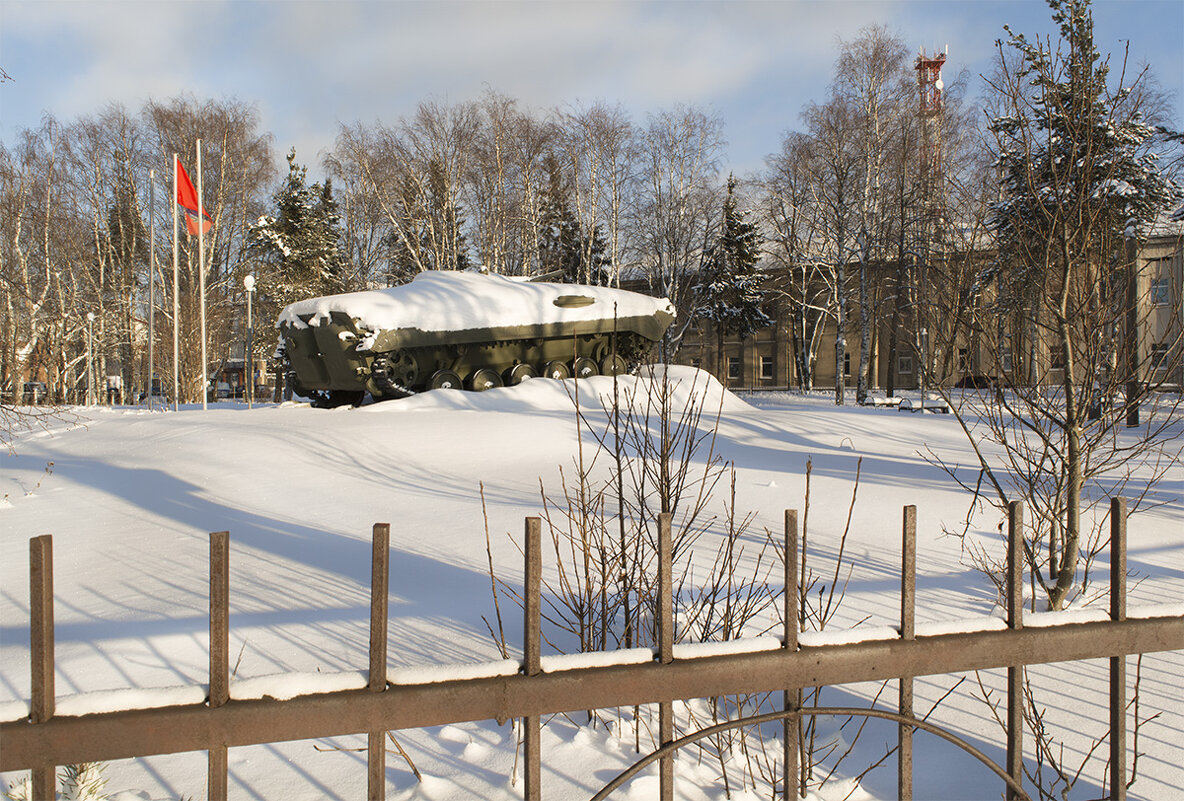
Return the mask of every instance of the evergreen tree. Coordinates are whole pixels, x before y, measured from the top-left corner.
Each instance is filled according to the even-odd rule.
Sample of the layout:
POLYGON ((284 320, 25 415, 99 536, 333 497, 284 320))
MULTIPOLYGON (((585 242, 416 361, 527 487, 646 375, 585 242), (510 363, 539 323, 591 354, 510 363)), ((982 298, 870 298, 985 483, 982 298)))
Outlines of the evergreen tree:
POLYGON ((759 232, 756 224, 747 220, 748 212, 737 211, 735 195, 736 179, 730 175, 723 210, 722 229, 715 242, 708 250, 705 257, 706 267, 702 281, 696 289, 698 317, 712 321, 717 337, 718 356, 721 364, 724 336, 731 335, 747 338, 760 328, 771 325, 773 321, 763 310, 766 292, 764 288, 765 276, 758 266, 761 257, 759 232))
POLYGON ((277 214, 262 217, 250 228, 251 246, 264 265, 258 277, 260 302, 271 305, 273 312, 292 302, 316 296, 339 293, 345 290, 346 265, 341 246, 341 224, 330 181, 306 185, 306 167, 297 164, 294 148, 288 155, 289 172, 284 184, 274 197, 277 214))
MULTIPOLYGON (((1137 238, 1178 193, 1157 164, 1152 148, 1156 131, 1142 119, 1138 84, 1108 89, 1108 62, 1095 49, 1089 0, 1048 0, 1061 35, 1058 48, 1008 31, 1014 60, 1002 55, 994 88, 1005 112, 991 122, 1001 180, 1001 199, 993 206, 991 222, 1000 256, 989 277, 996 279, 999 310, 1014 320, 1016 339, 1028 342, 1028 376, 999 372, 1011 380, 1004 413, 991 418, 993 435, 1006 452, 1006 469, 995 472, 984 462, 1002 507, 1010 494, 1002 485, 1010 483, 1031 509, 1033 537, 1048 537, 1048 565, 1031 564, 1034 573, 1051 576, 1042 583, 1052 608, 1059 609, 1074 587, 1081 543, 1083 492, 1090 477, 1130 460, 1135 445, 1114 446, 1114 433, 1124 412, 1106 401, 1139 376, 1132 359, 1118 358, 1138 327, 1129 321, 1138 308, 1128 288, 1137 238)), ((1127 404, 1137 403, 1138 390, 1127 393, 1127 404)), ((998 351, 1007 347, 1001 333, 998 351)))
MULTIPOLYGON (((603 238, 600 227, 596 225, 590 235, 582 234, 580 247, 581 263, 578 281, 592 285, 609 286, 612 276, 610 266, 610 261, 607 255, 607 245, 603 238)), ((577 280, 575 275, 567 280, 577 280)))
POLYGON ((543 192, 539 222, 539 262, 545 272, 562 271, 562 281, 607 286, 610 279, 606 244, 597 225, 590 234, 585 232, 570 204, 571 190, 561 171, 558 159, 552 152, 543 159, 548 181, 543 192))
POLYGON ((547 176, 547 184, 542 194, 539 221, 539 263, 544 273, 562 271, 565 280, 572 281, 578 276, 581 262, 580 247, 580 227, 570 204, 570 188, 565 180, 555 154, 550 152, 544 159, 544 166, 547 176))
POLYGON ((427 189, 427 220, 425 245, 431 269, 442 270, 467 270, 472 266, 468 256, 468 241, 463 231, 465 224, 464 210, 450 193, 445 171, 440 161, 434 158, 428 164, 427 189))

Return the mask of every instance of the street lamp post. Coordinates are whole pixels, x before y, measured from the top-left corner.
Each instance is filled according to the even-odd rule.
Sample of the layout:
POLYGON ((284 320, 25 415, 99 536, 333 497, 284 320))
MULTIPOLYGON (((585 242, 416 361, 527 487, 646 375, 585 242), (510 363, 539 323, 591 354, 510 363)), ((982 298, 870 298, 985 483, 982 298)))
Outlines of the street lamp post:
POLYGON ((244 278, 244 284, 247 294, 247 333, 245 359, 245 377, 248 408, 253 408, 253 392, 254 388, 253 365, 253 332, 252 309, 252 297, 255 286, 255 278, 253 274, 247 274, 244 278))
POLYGON ((86 397, 88 406, 94 405, 94 381, 93 358, 93 323, 95 316, 93 312, 87 312, 87 386, 86 397))

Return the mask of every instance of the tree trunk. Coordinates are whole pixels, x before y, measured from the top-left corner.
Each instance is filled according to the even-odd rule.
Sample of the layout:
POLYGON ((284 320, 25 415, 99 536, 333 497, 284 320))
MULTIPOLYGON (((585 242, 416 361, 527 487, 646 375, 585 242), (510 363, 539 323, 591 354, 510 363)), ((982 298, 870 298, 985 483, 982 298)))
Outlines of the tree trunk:
POLYGON ((844 405, 845 384, 844 361, 846 350, 846 325, 845 302, 843 289, 845 284, 845 269, 840 258, 840 263, 837 271, 835 292, 836 296, 836 328, 835 351, 835 405, 844 405))
POLYGON ((868 277, 867 252, 865 248, 861 253, 860 278, 860 321, 861 331, 859 364, 857 380, 857 403, 862 404, 866 401, 868 393, 868 371, 870 358, 871 340, 871 322, 868 277))

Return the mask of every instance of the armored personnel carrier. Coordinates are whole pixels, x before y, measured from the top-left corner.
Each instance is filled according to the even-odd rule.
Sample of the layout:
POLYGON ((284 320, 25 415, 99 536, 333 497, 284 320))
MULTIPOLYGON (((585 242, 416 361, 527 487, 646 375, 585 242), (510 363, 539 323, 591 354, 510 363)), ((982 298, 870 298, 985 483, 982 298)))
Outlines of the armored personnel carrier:
POLYGON ((480 272, 421 272, 408 284, 393 288, 314 298, 285 306, 276 323, 280 333, 279 355, 287 361, 297 393, 324 407, 359 403, 368 392, 375 400, 397 398, 427 390, 452 388, 482 391, 542 376, 555 379, 624 373, 641 360, 674 320, 674 309, 670 301, 612 288, 528 281, 480 272))

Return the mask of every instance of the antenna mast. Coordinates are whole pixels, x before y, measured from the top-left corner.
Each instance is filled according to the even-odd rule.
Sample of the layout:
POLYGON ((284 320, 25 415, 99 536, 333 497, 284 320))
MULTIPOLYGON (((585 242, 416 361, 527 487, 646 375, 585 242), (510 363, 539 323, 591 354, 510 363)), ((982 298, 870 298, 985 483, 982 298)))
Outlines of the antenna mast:
POLYGON ((927 308, 930 290, 926 275, 936 240, 941 236, 943 165, 942 120, 944 83, 941 78, 941 69, 947 59, 948 45, 946 51, 927 56, 923 47, 915 61, 919 92, 918 120, 920 129, 919 170, 920 206, 916 230, 916 245, 914 249, 914 268, 918 270, 909 282, 912 296, 914 348, 917 358, 916 373, 917 385, 921 392, 923 406, 931 363, 927 308))
POLYGON ((944 82, 941 77, 941 69, 947 59, 948 45, 946 51, 927 56, 922 48, 914 63, 918 78, 919 96, 918 115, 920 126, 919 172, 922 196, 922 245, 925 252, 937 231, 941 213, 940 201, 943 173, 942 115, 944 82))

